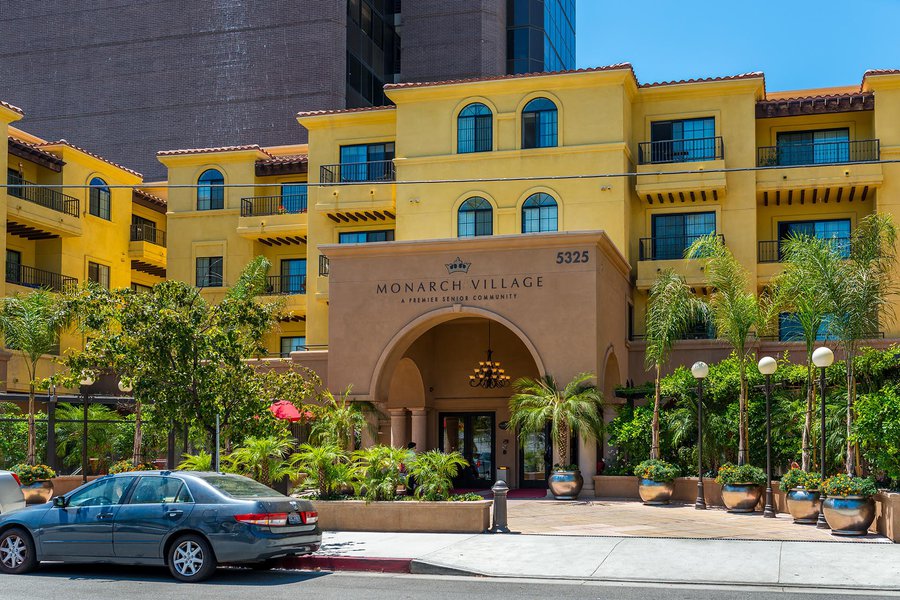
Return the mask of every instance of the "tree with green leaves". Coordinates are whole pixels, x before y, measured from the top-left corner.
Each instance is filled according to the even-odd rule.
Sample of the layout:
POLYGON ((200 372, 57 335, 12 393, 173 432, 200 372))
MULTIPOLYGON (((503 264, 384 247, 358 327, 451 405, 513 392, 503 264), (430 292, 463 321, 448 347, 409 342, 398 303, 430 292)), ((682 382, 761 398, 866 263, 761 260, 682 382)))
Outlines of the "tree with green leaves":
POLYGON ((573 434, 580 434, 584 441, 598 440, 603 435, 604 425, 602 414, 603 403, 601 394, 592 381, 594 374, 582 373, 575 376, 568 384, 561 388, 550 374, 542 378, 521 378, 514 383, 515 392, 510 399, 510 426, 521 434, 542 433, 549 422, 552 440, 557 450, 558 460, 563 469, 568 469, 570 439, 573 434))
POLYGON ((846 436, 845 469, 848 474, 855 474, 858 466, 858 451, 853 442, 854 406, 857 392, 856 385, 855 360, 863 340, 873 337, 884 323, 892 321, 894 317, 893 305, 887 299, 898 291, 894 276, 896 261, 897 230, 889 214, 872 214, 862 219, 852 235, 849 248, 835 240, 822 239, 809 236, 797 239, 789 248, 791 261, 803 264, 811 292, 821 298, 825 305, 828 332, 837 339, 843 351, 846 364, 846 436))
POLYGON ((764 327, 767 321, 766 313, 753 289, 748 273, 737 260, 719 236, 711 233, 694 241, 685 253, 687 258, 704 259, 707 284, 712 290, 707 302, 707 309, 718 337, 731 345, 738 359, 740 381, 739 408, 738 465, 746 464, 749 459, 748 441, 749 435, 747 368, 751 358, 750 342, 752 333, 764 327))
POLYGON ((29 393, 27 415, 27 426, 28 430, 26 460, 29 465, 36 465, 35 398, 35 392, 39 382, 37 375, 38 364, 41 359, 55 350, 58 344, 60 333, 70 324, 70 314, 66 304, 56 295, 44 290, 36 290, 28 294, 4 298, 0 307, 0 328, 7 348, 22 355, 28 374, 29 393))
POLYGON ((336 397, 328 390, 321 391, 320 402, 309 407, 314 415, 314 423, 311 430, 311 441, 320 444, 334 444, 347 451, 357 449, 362 433, 367 431, 374 436, 377 429, 377 421, 369 417, 380 415, 373 402, 353 401, 349 398, 350 388, 336 397))
POLYGON ((294 464, 289 457, 294 445, 289 438, 272 435, 264 437, 248 437, 227 458, 230 466, 229 470, 250 477, 263 484, 268 486, 287 477, 293 477, 298 471, 294 464))
POLYGON ((670 352, 678 340, 683 339, 689 328, 704 317, 704 306, 692 292, 683 276, 676 274, 672 269, 665 269, 658 276, 649 293, 646 318, 646 338, 645 360, 646 368, 655 370, 654 402, 650 459, 660 459, 660 412, 661 398, 660 385, 663 365, 667 362, 670 352))

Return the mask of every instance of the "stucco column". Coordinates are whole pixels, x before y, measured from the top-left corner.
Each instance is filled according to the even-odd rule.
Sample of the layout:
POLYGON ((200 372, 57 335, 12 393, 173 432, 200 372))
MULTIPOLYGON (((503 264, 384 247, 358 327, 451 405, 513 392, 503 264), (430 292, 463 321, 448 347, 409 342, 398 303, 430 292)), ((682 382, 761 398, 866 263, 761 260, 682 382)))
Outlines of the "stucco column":
POLYGON ((427 409, 422 408, 411 409, 412 419, 412 430, 411 441, 415 443, 417 451, 422 452, 429 450, 427 442, 427 409))
POLYGON ((578 443, 579 445, 579 467, 584 479, 584 486, 581 493, 582 496, 594 496, 594 487, 593 476, 596 475, 597 449, 597 444, 596 440, 586 441, 583 437, 579 437, 578 443))
POLYGON ((398 409, 389 409, 390 417, 391 445, 398 448, 405 448, 409 440, 407 428, 407 417, 408 411, 404 408, 398 409))

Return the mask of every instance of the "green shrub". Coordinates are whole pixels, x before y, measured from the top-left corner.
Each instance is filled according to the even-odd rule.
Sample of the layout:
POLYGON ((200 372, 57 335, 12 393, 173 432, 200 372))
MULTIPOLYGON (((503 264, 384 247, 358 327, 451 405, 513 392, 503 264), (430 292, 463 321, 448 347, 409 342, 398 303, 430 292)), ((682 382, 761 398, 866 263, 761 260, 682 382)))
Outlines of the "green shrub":
POLYGON ((213 471, 212 462, 212 455, 202 450, 197 454, 183 454, 183 460, 177 465, 177 470, 205 472, 213 471))
POLYGON ((408 457, 407 450, 382 445, 378 445, 358 451, 354 453, 357 471, 360 475, 363 494, 366 501, 390 501, 396 498, 398 488, 406 482, 406 475, 402 469, 402 465, 408 457))
POLYGON ((739 466, 729 463, 725 463, 720 468, 715 481, 721 485, 749 484, 762 485, 766 483, 766 473, 760 468, 747 464, 739 466))
POLYGON ((40 464, 32 466, 25 464, 18 464, 9 469, 18 476, 21 483, 24 486, 30 485, 35 482, 49 480, 57 476, 55 471, 46 465, 40 464))
POLYGON ((665 461, 657 459, 650 459, 642 462, 634 468, 634 473, 637 477, 657 482, 670 482, 679 476, 679 469, 675 466, 665 461))
POLYGON ((358 475, 355 465, 350 464, 348 455, 342 448, 335 444, 327 444, 319 446, 308 444, 302 444, 298 452, 291 457, 295 467, 307 473, 308 477, 304 485, 316 490, 318 499, 329 499, 338 497, 344 488, 356 488, 358 475))
POLYGON ((416 485, 414 493, 417 499, 429 501, 444 501, 450 497, 452 488, 452 479, 458 475, 460 469, 469 465, 466 459, 458 452, 444 453, 437 450, 419 453, 408 467, 408 472, 414 478, 416 485))
POLYGON ((451 495, 446 500, 456 502, 463 501, 467 502, 470 501, 481 501, 485 499, 484 497, 476 493, 472 492, 467 492, 469 493, 451 495))
POLYGON ((856 417, 854 439, 859 443, 863 456, 874 474, 880 478, 893 481, 895 485, 900 484, 900 394, 895 386, 887 386, 876 392, 860 395, 855 404, 856 417))
POLYGON ((147 471, 157 470, 157 467, 152 463, 144 462, 136 464, 130 459, 126 459, 117 462, 111 465, 108 472, 112 474, 128 472, 147 471))
POLYGON ((818 474, 804 471, 798 468, 792 468, 782 476, 780 483, 780 489, 785 492, 796 488, 803 488, 807 490, 818 490, 821 483, 821 476, 818 474))
POLYGON ((867 497, 875 495, 878 491, 873 480, 869 478, 858 477, 854 477, 844 474, 839 474, 827 479, 822 486, 822 491, 828 496, 862 496, 867 497))

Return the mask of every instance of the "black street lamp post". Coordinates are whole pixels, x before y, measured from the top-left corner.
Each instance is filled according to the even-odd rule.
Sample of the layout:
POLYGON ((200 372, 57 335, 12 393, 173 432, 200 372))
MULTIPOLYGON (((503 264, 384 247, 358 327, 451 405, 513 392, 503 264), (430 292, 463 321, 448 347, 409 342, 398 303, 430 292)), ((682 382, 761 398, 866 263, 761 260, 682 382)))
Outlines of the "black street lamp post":
POLYGON ((698 484, 697 497, 695 503, 695 509, 700 510, 706 510, 703 477, 702 449, 703 443, 703 424, 702 420, 703 388, 703 380, 707 377, 709 370, 708 365, 704 362, 698 360, 691 368, 691 372, 697 381, 697 401, 698 437, 698 484))
POLYGON ((771 397, 772 389, 771 378, 777 369, 777 361, 771 357, 763 357, 758 364, 758 369, 765 377, 766 419, 766 475, 767 479, 766 496, 763 517, 770 518, 776 518, 776 513, 774 507, 774 502, 772 484, 773 475, 772 470, 771 445, 771 397))
POLYGON ((826 463, 826 368, 832 364, 834 359, 833 352, 828 348, 824 346, 814 350, 812 358, 814 365, 820 369, 820 464, 822 484, 820 484, 820 508, 816 526, 821 529, 830 529, 824 515, 824 502, 825 496, 821 488, 827 476, 826 463))

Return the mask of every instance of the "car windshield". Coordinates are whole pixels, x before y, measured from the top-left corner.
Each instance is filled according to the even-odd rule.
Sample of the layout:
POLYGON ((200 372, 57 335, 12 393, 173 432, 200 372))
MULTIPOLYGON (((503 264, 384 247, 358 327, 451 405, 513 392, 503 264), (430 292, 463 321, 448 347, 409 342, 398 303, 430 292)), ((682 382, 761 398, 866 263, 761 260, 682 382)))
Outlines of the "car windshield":
POLYGON ((265 497, 281 497, 283 495, 266 486, 246 477, 222 475, 205 475, 201 478, 221 492, 231 497, 240 499, 265 497))

